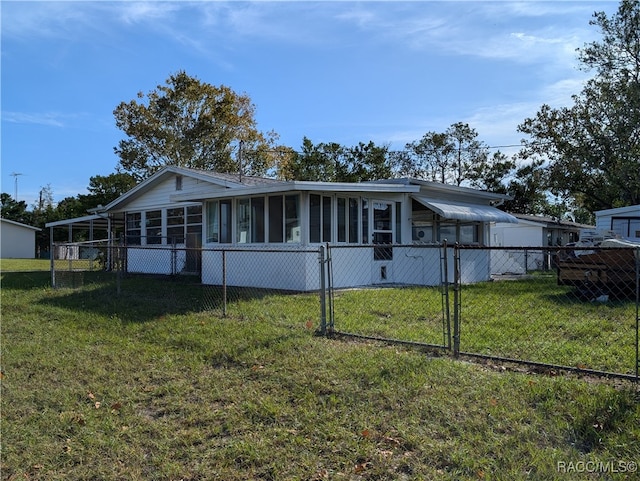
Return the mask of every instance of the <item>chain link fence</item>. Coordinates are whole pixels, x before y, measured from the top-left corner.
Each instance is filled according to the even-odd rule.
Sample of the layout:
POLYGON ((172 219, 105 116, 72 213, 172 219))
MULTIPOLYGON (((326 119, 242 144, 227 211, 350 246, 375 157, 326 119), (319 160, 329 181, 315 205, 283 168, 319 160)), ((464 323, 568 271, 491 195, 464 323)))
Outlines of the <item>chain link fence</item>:
POLYGON ((260 248, 251 247, 189 248, 177 246, 126 246, 97 242, 54 245, 51 280, 55 288, 90 287, 91 296, 104 295, 104 303, 119 302, 122 306, 151 305, 145 312, 133 310, 126 315, 148 318, 174 313, 203 312, 243 319, 263 319, 311 328, 322 334, 349 336, 422 346, 456 356, 463 355, 540 366, 551 369, 560 368, 638 380, 638 348, 640 248, 621 245, 606 247, 505 248, 439 245, 391 245, 260 248))
MULTIPOLYGON (((334 281, 329 282, 333 304, 329 330, 337 334, 440 348, 457 356, 461 355, 528 364, 536 367, 582 371, 588 373, 638 379, 638 325, 640 248, 621 245, 614 247, 497 248, 462 246, 392 246, 387 261, 387 278, 371 286, 346 289, 334 281)), ((372 269, 371 264, 362 262, 359 250, 339 249, 331 247, 331 270, 356 271, 355 276, 365 277, 372 269), (348 267, 344 269, 336 267, 339 263, 348 267)), ((375 259, 374 247, 369 247, 369 259, 375 259)), ((380 261, 372 270, 383 268, 385 261, 380 261)))
MULTIPOLYGON (((320 277, 319 249, 282 248, 278 249, 254 248, 189 248, 178 245, 125 245, 102 241, 96 242, 55 244, 51 268, 53 288, 88 288, 94 294, 99 291, 104 294, 105 302, 117 301, 121 304, 141 305, 146 303, 153 306, 153 312, 159 315, 177 313, 204 311, 218 315, 242 318, 265 318, 290 320, 303 323, 309 328, 316 328, 318 324, 320 277)), ((150 317, 151 313, 143 313, 143 317, 150 317)))

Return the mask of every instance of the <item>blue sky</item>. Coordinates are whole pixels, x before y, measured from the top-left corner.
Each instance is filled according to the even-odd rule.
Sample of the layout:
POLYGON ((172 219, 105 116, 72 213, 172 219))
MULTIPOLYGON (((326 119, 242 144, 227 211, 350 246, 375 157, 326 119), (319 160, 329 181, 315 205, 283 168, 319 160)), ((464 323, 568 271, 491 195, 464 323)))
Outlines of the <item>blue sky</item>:
POLYGON ((516 126, 546 103, 554 107, 568 105, 590 73, 579 71, 575 49, 600 38, 598 28, 588 25, 595 10, 614 14, 619 4, 613 1, 536 1, 290 2, 105 2, 55 2, 1 2, 1 38, 1 189, 14 196, 14 173, 24 174, 18 177, 18 199, 33 205, 42 186, 50 185, 56 201, 85 192, 90 176, 114 173, 118 161, 113 149, 124 136, 115 126, 113 110, 120 102, 133 100, 138 92, 149 93, 179 69, 212 85, 226 85, 238 93, 247 93, 256 107, 258 129, 278 132, 281 144, 299 149, 305 136, 315 142, 336 142, 348 146, 371 141, 397 149, 431 131, 443 131, 455 122, 467 122, 479 132, 479 139, 492 146, 518 144, 521 138, 516 126))

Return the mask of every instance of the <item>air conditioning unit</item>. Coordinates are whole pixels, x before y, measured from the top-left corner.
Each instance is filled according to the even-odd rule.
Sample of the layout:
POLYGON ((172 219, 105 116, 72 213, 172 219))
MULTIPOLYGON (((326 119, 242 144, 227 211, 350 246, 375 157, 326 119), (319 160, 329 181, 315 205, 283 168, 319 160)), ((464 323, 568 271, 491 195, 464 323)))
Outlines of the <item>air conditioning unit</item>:
POLYGON ((416 226, 412 227, 412 240, 415 242, 423 242, 428 243, 432 242, 432 227, 416 226))

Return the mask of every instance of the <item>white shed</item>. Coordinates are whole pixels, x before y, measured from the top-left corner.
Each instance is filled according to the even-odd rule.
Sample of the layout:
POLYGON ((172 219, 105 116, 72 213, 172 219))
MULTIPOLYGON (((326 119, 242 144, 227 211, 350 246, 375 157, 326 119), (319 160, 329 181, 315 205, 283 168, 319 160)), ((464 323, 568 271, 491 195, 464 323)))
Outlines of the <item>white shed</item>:
POLYGON ((621 237, 627 239, 636 240, 640 239, 640 205, 629 206, 599 211, 596 212, 596 230, 602 232, 612 231, 621 237))
POLYGON ((578 241, 582 229, 593 229, 593 226, 581 224, 566 220, 560 220, 550 217, 520 214, 513 214, 518 220, 517 224, 499 222, 491 225, 491 246, 506 248, 492 251, 492 274, 498 274, 513 273, 522 274, 531 270, 546 269, 550 267, 551 258, 548 251, 544 247, 561 246, 578 241))
POLYGON ((35 233, 41 229, 7 219, 0 219, 1 223, 0 234, 0 258, 35 258, 35 250, 36 246, 35 239, 35 233))

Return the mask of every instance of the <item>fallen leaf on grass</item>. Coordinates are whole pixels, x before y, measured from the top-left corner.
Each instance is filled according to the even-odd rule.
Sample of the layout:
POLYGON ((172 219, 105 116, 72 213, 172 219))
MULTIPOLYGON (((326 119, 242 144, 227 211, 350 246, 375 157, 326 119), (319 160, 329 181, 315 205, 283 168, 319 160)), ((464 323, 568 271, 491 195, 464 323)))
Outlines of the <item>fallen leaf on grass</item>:
POLYGON ((101 402, 99 401, 97 401, 94 403, 95 409, 99 409, 101 406, 101 402))
POLYGON ((314 322, 312 320, 308 320, 305 325, 308 330, 312 329, 314 326, 314 322))
POLYGON ((371 462, 362 462, 364 463, 359 463, 355 465, 354 470, 355 473, 358 474, 363 472, 369 468, 372 464, 371 462))
POLYGON ((95 400, 95 396, 90 390, 87 394, 87 397, 92 400, 95 400))
POLYGON ((384 436, 382 439, 386 442, 394 445, 399 446, 402 444, 400 440, 388 436, 384 436))

